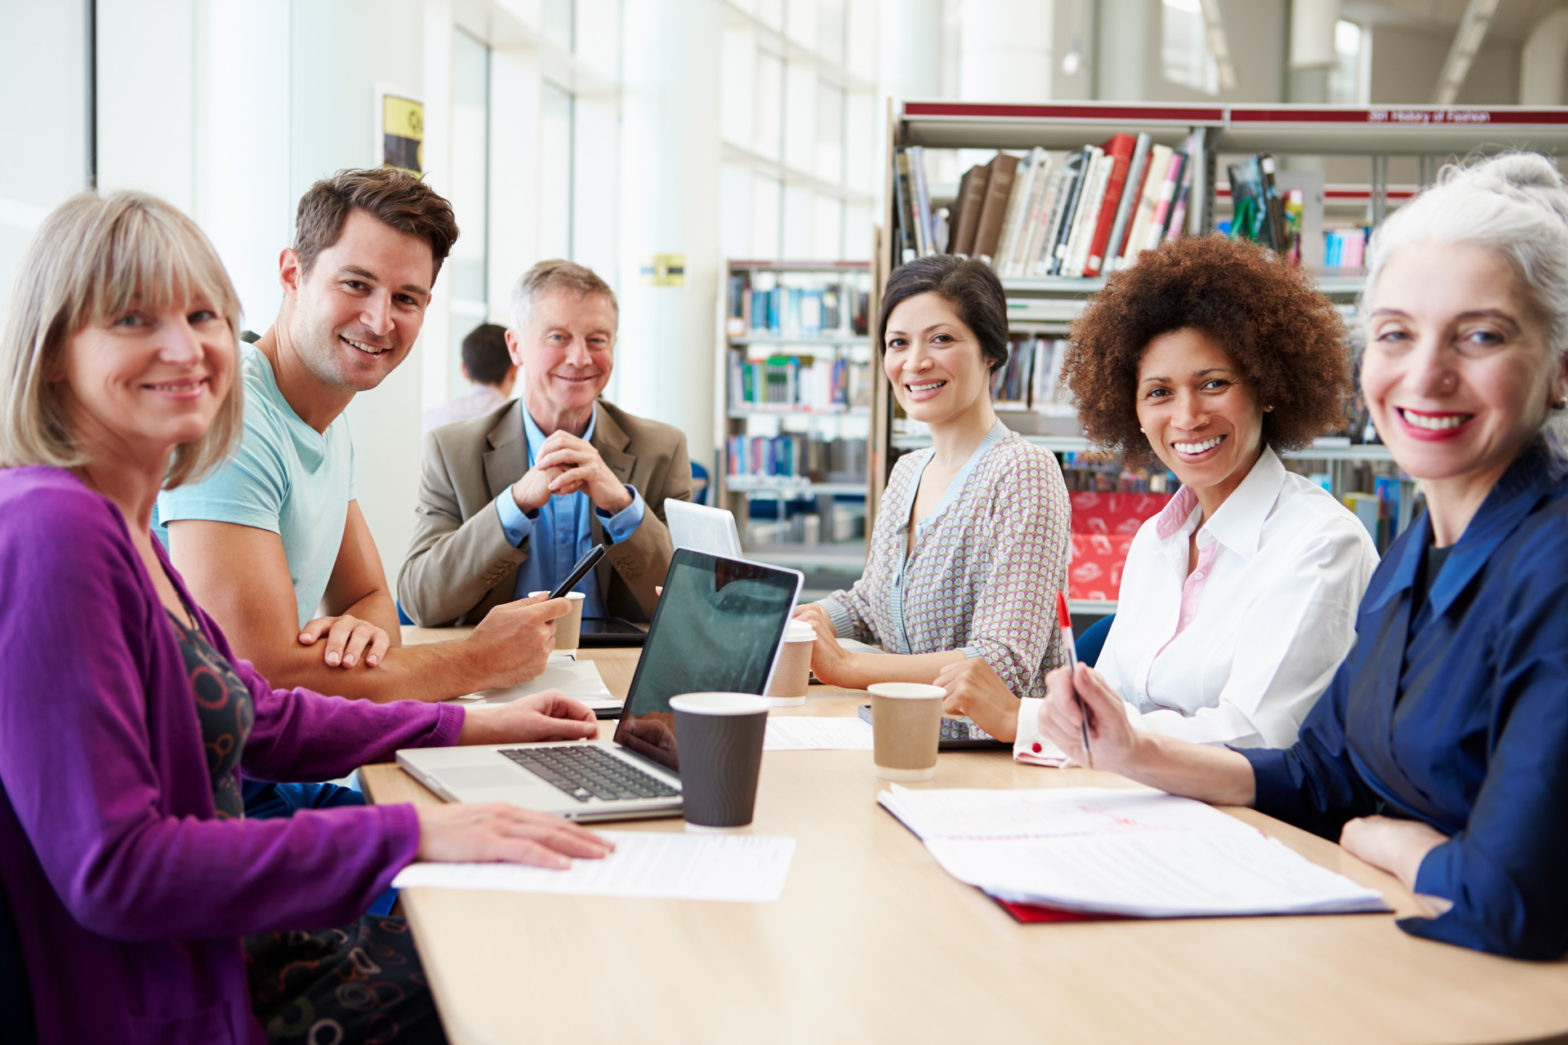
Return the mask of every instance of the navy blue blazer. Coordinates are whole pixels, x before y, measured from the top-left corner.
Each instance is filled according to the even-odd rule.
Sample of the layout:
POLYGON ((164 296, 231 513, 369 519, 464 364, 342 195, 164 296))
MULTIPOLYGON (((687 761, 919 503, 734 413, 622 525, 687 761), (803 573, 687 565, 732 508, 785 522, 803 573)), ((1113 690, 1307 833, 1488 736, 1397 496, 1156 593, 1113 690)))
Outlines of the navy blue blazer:
POLYGON ((1289 750, 1242 750, 1256 771, 1256 808, 1334 839, 1350 818, 1378 813, 1423 821, 1450 837, 1426 856, 1418 870, 1415 892, 1448 898, 1454 906, 1440 917, 1402 919, 1399 926, 1414 935, 1514 957, 1556 960, 1568 950, 1568 492, 1543 445, 1522 453, 1490 493, 1431 582, 1425 603, 1413 606, 1413 583, 1432 536, 1424 514, 1391 547, 1370 582, 1358 612, 1357 642, 1289 750))

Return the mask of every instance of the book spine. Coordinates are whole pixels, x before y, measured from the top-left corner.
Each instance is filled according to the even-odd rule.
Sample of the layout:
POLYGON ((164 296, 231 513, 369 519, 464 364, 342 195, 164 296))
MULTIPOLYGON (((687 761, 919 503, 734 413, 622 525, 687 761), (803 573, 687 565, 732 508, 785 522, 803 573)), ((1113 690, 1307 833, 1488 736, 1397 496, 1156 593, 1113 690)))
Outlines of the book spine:
POLYGON ((909 146, 908 153, 915 206, 914 217, 918 255, 925 256, 936 252, 931 214, 931 206, 923 155, 923 146, 909 146))
POLYGON ((1090 277, 1099 275, 1102 269, 1103 259, 1123 193, 1136 141, 1130 134, 1116 134, 1102 146, 1111 161, 1095 229, 1090 241, 1084 265, 1081 270, 1082 275, 1090 277))
POLYGON ((1090 169, 1090 174, 1079 207, 1079 212, 1061 271, 1064 276, 1081 276, 1086 266, 1091 240, 1098 225, 1099 214, 1103 204, 1110 170, 1113 159, 1096 148, 1096 155, 1090 169))
POLYGON ((1094 146, 1086 146, 1079 154, 1077 167, 1072 176, 1072 180, 1061 217, 1061 221, 1054 234, 1051 254, 1046 274, 1054 275, 1059 273, 1065 260, 1068 244, 1084 189, 1091 171, 1096 150, 1094 146))
POLYGON ((1101 269, 1108 273, 1114 270, 1124 249, 1127 235, 1142 189, 1143 179, 1148 163, 1151 140, 1147 133, 1140 133, 1137 137, 1110 234, 1105 245, 1101 269))

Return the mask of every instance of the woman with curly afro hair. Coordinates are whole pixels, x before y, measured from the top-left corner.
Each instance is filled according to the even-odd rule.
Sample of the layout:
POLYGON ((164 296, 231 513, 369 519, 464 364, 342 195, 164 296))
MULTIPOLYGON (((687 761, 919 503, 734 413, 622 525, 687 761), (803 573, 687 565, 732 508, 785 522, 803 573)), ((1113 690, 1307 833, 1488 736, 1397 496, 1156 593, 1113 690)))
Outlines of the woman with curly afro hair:
MULTIPOLYGON (((1121 578, 1119 604, 1095 669, 1124 701, 1137 728, 1206 743, 1254 747, 1286 747, 1354 641, 1355 609, 1377 563, 1376 549, 1363 525, 1330 494, 1284 467, 1277 453, 1341 427, 1350 378, 1343 327, 1335 310, 1297 271, 1251 245, 1216 237, 1187 238, 1143 254, 1136 265, 1111 277, 1074 326, 1063 373, 1074 394, 1081 423, 1094 443, 1117 449, 1131 465, 1157 459, 1180 479, 1181 489, 1162 512, 1142 526, 1131 545, 1121 578)), ((1063 754, 1040 733, 1042 701, 1026 700, 1016 709, 1015 753, 1021 760, 1058 763, 1063 754)), ((959 697, 965 705, 1005 705, 1003 694, 972 670, 974 694, 959 697)))

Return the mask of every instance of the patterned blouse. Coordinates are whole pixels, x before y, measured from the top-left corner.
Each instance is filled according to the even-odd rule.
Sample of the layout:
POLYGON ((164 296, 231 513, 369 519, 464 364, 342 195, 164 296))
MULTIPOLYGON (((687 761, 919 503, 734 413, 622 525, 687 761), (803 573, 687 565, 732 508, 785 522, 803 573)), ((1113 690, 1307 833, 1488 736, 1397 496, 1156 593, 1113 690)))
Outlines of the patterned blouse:
POLYGON ((920 477, 935 451, 928 449, 904 455, 894 467, 876 519, 864 574, 848 591, 838 591, 822 602, 840 636, 878 643, 891 653, 916 654, 959 649, 968 657, 983 657, 1013 693, 1024 698, 1044 696, 1044 674, 1064 661, 1054 604, 1057 590, 1065 590, 1069 548, 1070 503, 1055 455, 1026 441, 998 422, 955 476, 938 506, 917 525, 913 550, 909 552, 908 527, 920 477))
POLYGON ((249 690, 235 672, 230 662, 215 648, 202 631, 187 624, 171 612, 169 618, 173 624, 192 689, 213 789, 215 811, 218 819, 241 819, 245 814, 238 768, 246 741, 254 724, 254 710, 249 690))

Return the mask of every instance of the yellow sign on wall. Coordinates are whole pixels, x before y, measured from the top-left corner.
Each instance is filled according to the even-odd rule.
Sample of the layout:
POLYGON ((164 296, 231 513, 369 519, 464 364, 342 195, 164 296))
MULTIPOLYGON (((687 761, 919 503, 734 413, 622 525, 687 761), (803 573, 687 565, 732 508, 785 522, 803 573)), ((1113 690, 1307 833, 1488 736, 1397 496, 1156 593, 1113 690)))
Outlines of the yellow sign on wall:
POLYGON ((685 254, 655 254, 649 256, 640 267, 641 282, 645 285, 679 287, 685 285, 685 254))
POLYGON ((382 94, 380 109, 382 166, 401 169, 417 175, 422 175, 423 104, 416 100, 391 94, 382 94))

